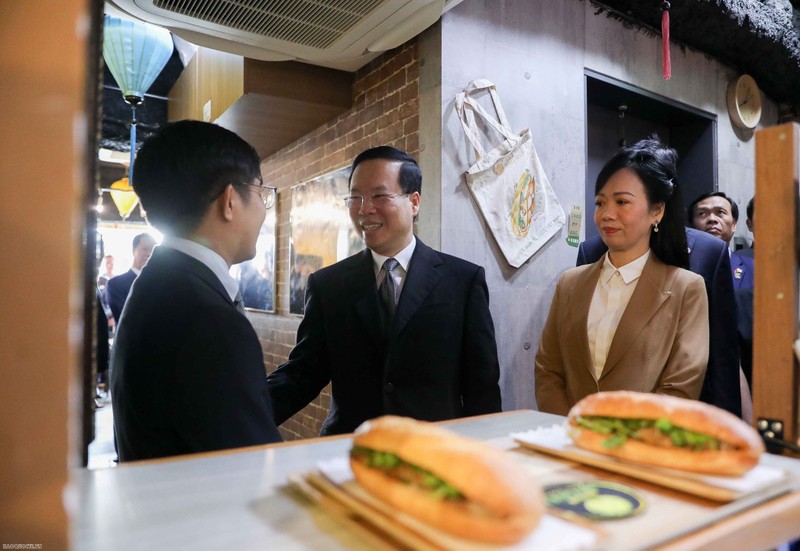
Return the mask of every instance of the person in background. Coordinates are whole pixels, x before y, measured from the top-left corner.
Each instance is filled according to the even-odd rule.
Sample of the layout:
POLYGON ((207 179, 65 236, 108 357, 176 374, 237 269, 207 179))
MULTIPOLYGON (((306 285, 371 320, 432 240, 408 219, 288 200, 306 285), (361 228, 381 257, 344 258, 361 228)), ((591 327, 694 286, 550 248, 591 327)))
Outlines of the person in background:
POLYGON ((110 312, 105 305, 103 295, 98 287, 96 290, 96 295, 97 305, 95 317, 96 345, 96 382, 95 407, 98 409, 104 406, 103 400, 107 397, 109 374, 109 331, 111 322, 110 312))
POLYGON ((413 222, 419 210, 422 175, 417 162, 403 151, 385 145, 361 152, 353 161, 347 205, 353 226, 365 242, 368 249, 309 275, 305 296, 305 314, 297 332, 297 343, 287 361, 267 377, 277 423, 281 423, 311 402, 329 382, 332 386, 331 408, 320 432, 324 435, 351 432, 366 420, 388 413, 433 421, 501 411, 498 357, 484 268, 430 248, 413 235, 413 222))
POLYGON ((734 251, 732 242, 739 216, 739 210, 737 204, 723 192, 715 192, 701 195, 693 201, 689 209, 690 221, 693 227, 723 240, 731 253, 730 258, 734 289, 749 288, 753 286, 754 267, 752 259, 741 255, 734 251))
MULTIPOLYGON (((741 365, 750 390, 752 389, 753 323, 754 319, 753 304, 754 286, 746 287, 741 287, 736 290, 737 312, 737 324, 741 354, 741 365)), ((754 197, 749 200, 746 209, 746 224, 750 232, 754 235, 754 197)), ((735 252, 739 257, 754 259, 754 238, 750 248, 741 249, 735 252)))
MULTIPOLYGON (((737 334, 736 300, 731 276, 732 272, 729 251, 722 240, 688 226, 685 230, 689 256, 689 269, 704 278, 709 309, 709 359, 699 400, 724 409, 738 416, 742 417, 742 402, 739 372, 740 368, 740 359, 737 334)), ((595 236, 580 244, 577 260, 577 266, 595 262, 603 256, 608 249, 599 236, 595 236)))
POLYGON ((105 404, 104 400, 108 397, 109 379, 109 338, 114 326, 114 321, 106 301, 105 288, 108 281, 113 275, 114 257, 110 255, 104 255, 104 242, 101 234, 97 231, 96 236, 97 253, 100 258, 99 271, 103 271, 98 275, 96 287, 95 330, 95 362, 96 372, 94 402, 95 409, 103 408, 105 404))
POLYGON ((699 195, 689 206, 688 210, 689 222, 694 228, 712 235, 721 239, 730 247, 736 228, 739 216, 738 204, 723 192, 712 192, 699 195))
POLYGON ((261 225, 275 201, 275 188, 263 184, 256 149, 232 132, 214 124, 187 120, 165 125, 143 145, 135 160, 136 188, 149 221, 165 235, 163 243, 157 247, 132 288, 113 344, 111 366, 112 405, 120 462, 264 444, 282 440, 273 419, 261 344, 243 309, 236 280, 229 275, 230 266, 253 258, 261 225))
MULTIPOLYGON (((108 303, 108 296, 106 290, 108 282, 114 277, 113 273, 114 269, 114 257, 111 255, 105 255, 102 259, 100 267, 105 271, 98 276, 97 285, 97 298, 99 306, 98 313, 107 323, 106 332, 113 332, 115 325, 115 321, 108 303)), ((106 354, 106 367, 108 364, 108 354, 106 354)), ((100 241, 103 238, 99 237, 100 241)))
MULTIPOLYGON (((734 289, 737 308, 737 331, 740 350, 741 369, 748 386, 748 390, 752 388, 752 338, 753 314, 754 259, 751 252, 742 254, 742 250, 732 251, 730 247, 739 217, 739 209, 735 202, 723 192, 700 195, 691 205, 690 212, 693 225, 697 228, 716 236, 725 241, 731 251, 730 256, 734 289)), ((748 228, 752 231, 752 222, 754 214, 752 198, 747 205, 748 228)))
POLYGON ((621 149, 600 171, 595 187, 596 201, 595 222, 608 252, 595 263, 570 269, 559 280, 535 360, 535 387, 537 404, 541 411, 563 415, 579 400, 592 393, 608 390, 627 390, 660 393, 695 399, 699 397, 707 365, 709 341, 708 305, 702 277, 687 270, 689 262, 680 188, 676 172, 677 154, 653 137, 621 149))
POLYGON ((133 263, 130 269, 125 273, 110 279, 107 284, 105 291, 108 306, 116 323, 118 323, 121 317, 122 311, 134 281, 138 276, 150 257, 155 246, 156 242, 153 237, 146 233, 142 233, 135 236, 132 243, 133 257, 133 263))
POLYGON ((98 287, 102 293, 103 292, 109 280, 114 277, 114 257, 111 255, 105 255, 103 259, 101 266, 104 271, 98 277, 98 287))
POLYGON ((745 257, 754 258, 754 196, 748 202, 746 209, 746 226, 753 236, 753 240, 751 242, 750 247, 740 249, 736 251, 740 256, 745 257))

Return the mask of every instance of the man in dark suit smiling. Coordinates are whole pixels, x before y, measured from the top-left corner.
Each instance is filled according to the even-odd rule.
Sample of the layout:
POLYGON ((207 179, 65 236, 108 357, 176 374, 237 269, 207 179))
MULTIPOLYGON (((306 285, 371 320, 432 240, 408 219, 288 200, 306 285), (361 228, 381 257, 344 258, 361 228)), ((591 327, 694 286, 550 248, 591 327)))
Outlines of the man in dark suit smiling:
POLYGON ((115 430, 121 462, 262 444, 280 440, 266 386, 266 374, 259 339, 245 315, 236 280, 229 275, 230 265, 251 259, 267 209, 274 205, 275 189, 261 183, 259 158, 255 150, 237 135, 216 125, 195 121, 182 121, 165 126, 142 147, 135 162, 135 187, 150 220, 166 237, 156 249, 134 284, 119 325, 112 355, 112 399, 115 430))
POLYGON ((307 284, 304 318, 298 329, 296 345, 287 361, 267 378, 276 420, 279 424, 311 402, 329 382, 333 385, 330 411, 321 431, 323 435, 351 432, 364 420, 388 413, 433 421, 500 411, 499 368, 493 324, 488 305, 489 298, 483 267, 431 249, 413 235, 413 222, 420 208, 421 171, 414 159, 396 148, 384 146, 367 150, 355 158, 350 181, 350 195, 345 199, 353 225, 368 246, 365 251, 311 274, 307 284))

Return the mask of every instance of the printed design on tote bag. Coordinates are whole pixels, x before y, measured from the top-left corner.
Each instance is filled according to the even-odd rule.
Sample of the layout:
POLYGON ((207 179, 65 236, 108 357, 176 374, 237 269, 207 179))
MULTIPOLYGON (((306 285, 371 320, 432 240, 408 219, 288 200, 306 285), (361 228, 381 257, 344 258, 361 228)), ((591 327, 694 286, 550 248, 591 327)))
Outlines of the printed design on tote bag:
POLYGON ((521 175, 516 186, 509 216, 509 220, 512 231, 517 238, 522 239, 526 237, 530 228, 533 217, 535 205, 535 191, 536 183, 529 169, 526 168, 521 175))

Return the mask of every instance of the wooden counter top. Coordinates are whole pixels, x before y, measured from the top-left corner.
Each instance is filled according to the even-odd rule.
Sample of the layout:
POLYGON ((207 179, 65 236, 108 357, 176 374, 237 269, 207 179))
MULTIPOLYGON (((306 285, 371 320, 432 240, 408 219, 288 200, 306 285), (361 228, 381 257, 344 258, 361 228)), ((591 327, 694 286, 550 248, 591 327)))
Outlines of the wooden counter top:
MULTIPOLYGON (((77 551, 122 551, 148 549, 193 550, 246 550, 253 549, 308 550, 369 549, 364 541, 316 506, 306 502, 287 487, 287 476, 314 468, 318 461, 348 454, 350 437, 341 436, 162 460, 132 463, 115 468, 76 472, 66 498, 72 519, 72 548, 77 551)), ((695 549, 708 546, 720 549, 766 549, 800 536, 800 488, 792 492, 735 514, 702 530, 671 542, 667 549, 695 549)), ((516 411, 461 420, 444 424, 459 433, 482 439, 504 438, 513 432, 559 423, 563 418, 534 411, 516 411)), ((792 472, 800 481, 800 461, 767 455, 766 462, 792 472)))

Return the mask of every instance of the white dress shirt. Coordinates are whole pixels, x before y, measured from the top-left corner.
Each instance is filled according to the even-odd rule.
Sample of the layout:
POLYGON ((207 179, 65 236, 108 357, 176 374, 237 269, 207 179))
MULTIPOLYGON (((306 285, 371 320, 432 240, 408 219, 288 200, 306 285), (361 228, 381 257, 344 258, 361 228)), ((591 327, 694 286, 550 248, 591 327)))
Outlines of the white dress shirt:
MULTIPOLYGON (((408 270, 409 264, 416 245, 416 239, 413 235, 410 244, 393 257, 400 265, 392 271, 392 275, 396 285, 398 301, 401 294, 408 270)), ((372 251, 377 288, 379 288, 385 276, 385 271, 383 267, 384 262, 390 257, 380 255, 374 251, 372 251)))
POLYGON ((589 311, 587 326, 588 338, 594 376, 597 381, 602 374, 608 354, 609 349, 620 320, 636 287, 644 267, 650 254, 649 248, 646 253, 637 259, 621 267, 617 268, 610 262, 608 253, 605 254, 602 269, 594 292, 589 311))
POLYGON ((172 236, 166 236, 160 246, 167 247, 177 250, 194 258, 205 265, 215 274, 222 284, 233 302, 239 292, 239 287, 238 283, 229 273, 229 267, 223 258, 211 249, 193 241, 172 236))

